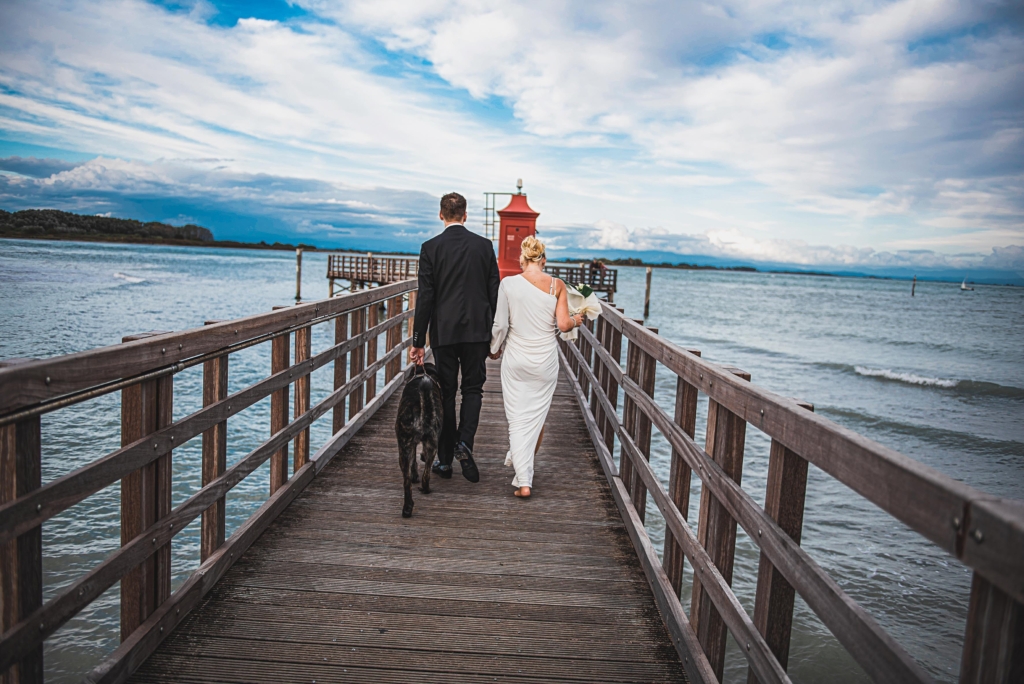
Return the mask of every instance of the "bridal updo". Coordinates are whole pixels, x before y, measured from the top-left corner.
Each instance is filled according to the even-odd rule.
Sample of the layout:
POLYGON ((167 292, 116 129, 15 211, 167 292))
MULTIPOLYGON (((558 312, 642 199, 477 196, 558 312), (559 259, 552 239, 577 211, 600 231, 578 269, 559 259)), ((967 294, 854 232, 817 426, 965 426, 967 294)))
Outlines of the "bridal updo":
POLYGON ((520 267, 525 269, 527 263, 532 262, 539 262, 545 259, 545 245, 534 236, 525 237, 521 244, 520 267))

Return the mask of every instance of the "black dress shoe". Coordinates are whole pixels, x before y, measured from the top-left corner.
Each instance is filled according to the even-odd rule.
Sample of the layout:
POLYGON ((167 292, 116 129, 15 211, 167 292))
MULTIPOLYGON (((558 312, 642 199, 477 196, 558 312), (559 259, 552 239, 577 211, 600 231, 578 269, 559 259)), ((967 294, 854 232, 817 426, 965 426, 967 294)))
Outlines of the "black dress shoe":
POLYGON ((432 466, 432 472, 444 479, 450 479, 453 474, 453 469, 451 465, 444 465, 439 462, 441 461, 435 461, 432 466))
POLYGON ((472 457, 472 452, 466 444, 460 442, 455 451, 455 456, 459 461, 461 465, 464 477, 471 482, 478 483, 480 478, 478 469, 472 457))

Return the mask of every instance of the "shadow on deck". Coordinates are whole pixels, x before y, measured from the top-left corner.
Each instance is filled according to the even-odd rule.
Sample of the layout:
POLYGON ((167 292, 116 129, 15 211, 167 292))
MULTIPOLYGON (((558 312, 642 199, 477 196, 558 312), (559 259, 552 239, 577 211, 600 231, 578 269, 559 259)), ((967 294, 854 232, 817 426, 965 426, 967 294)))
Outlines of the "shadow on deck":
POLYGON ((416 508, 412 519, 401 519, 401 484, 393 426, 399 393, 395 394, 250 549, 133 676, 131 682, 381 682, 572 681, 639 682, 686 681, 680 663, 609 489, 578 406, 564 377, 560 379, 538 460, 534 496, 527 502, 513 497, 512 470, 502 465, 508 442, 497 363, 491 363, 476 447, 482 482, 473 485, 457 474, 452 480, 433 479, 430 496, 415 490, 416 508))

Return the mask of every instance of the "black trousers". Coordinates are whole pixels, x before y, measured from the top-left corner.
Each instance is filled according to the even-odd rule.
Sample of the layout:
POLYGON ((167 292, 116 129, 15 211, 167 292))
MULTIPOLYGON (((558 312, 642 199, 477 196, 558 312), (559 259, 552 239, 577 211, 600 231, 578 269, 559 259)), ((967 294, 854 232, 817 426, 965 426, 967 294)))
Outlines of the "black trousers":
POLYGON ((441 383, 444 416, 438 447, 438 459, 442 464, 449 465, 453 462, 455 446, 461 441, 472 449, 481 411, 483 387, 486 377, 486 362, 489 351, 489 342, 464 343, 434 347, 433 353, 441 383), (459 374, 461 368, 461 407, 458 424, 455 417, 456 392, 459 387, 459 374))

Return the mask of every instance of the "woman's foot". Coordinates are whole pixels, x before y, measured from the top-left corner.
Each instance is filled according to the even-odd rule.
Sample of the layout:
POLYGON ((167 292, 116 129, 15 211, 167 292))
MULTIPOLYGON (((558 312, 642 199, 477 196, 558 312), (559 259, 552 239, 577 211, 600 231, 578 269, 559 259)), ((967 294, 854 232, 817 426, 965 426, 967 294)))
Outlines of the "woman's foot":
POLYGON ((524 486, 519 488, 515 491, 514 495, 521 498, 527 498, 531 496, 531 488, 524 486))

